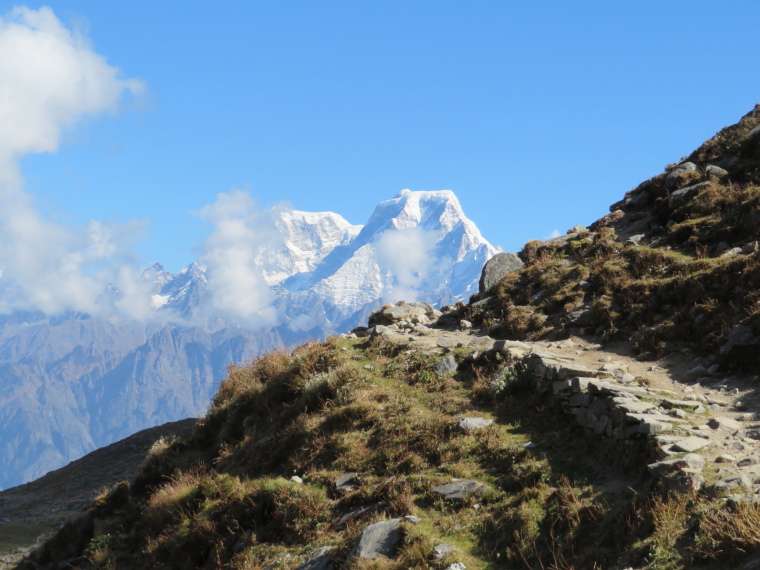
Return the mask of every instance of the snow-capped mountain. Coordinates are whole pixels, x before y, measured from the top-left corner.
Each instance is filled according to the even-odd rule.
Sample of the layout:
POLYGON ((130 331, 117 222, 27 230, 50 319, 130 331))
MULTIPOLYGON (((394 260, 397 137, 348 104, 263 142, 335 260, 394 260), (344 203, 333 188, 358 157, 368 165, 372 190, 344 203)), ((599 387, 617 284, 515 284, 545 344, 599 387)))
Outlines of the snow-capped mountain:
MULTIPOLYGON (((365 322, 370 311, 387 301, 423 300, 440 306, 475 293, 483 264, 499 250, 490 245, 463 212, 455 195, 451 191, 413 192, 406 190, 378 205, 365 226, 354 225, 332 212, 308 213, 282 207, 273 208, 260 223, 266 227, 266 239, 250 244, 246 274, 256 273, 267 292, 269 319, 263 327, 214 307, 215 265, 196 262, 177 273, 169 273, 158 262, 141 274, 150 291, 150 303, 156 318, 144 324, 78 314, 50 317, 35 312, 0 317, 0 459, 5 468, 0 474, 0 489, 22 483, 136 431, 203 412, 230 363, 247 360, 264 351, 347 330, 365 322)), ((240 286, 241 303, 250 291, 240 286)))

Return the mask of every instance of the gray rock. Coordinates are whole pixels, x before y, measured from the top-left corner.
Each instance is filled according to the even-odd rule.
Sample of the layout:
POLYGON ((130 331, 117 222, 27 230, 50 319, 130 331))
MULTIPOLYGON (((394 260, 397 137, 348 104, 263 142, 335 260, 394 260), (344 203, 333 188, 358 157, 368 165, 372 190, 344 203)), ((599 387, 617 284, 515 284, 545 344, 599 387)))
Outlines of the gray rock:
POLYGON ((646 238, 645 234, 636 234, 628 238, 627 242, 631 244, 636 246, 640 246, 642 243, 642 241, 646 238))
POLYGON ((690 436, 673 444, 673 450, 680 452, 685 452, 689 453, 705 447, 711 443, 709 439, 694 436, 690 436))
POLYGON ((466 417, 459 420, 458 425, 465 433, 468 433, 482 429, 483 429, 493 424, 493 420, 479 417, 466 417))
POLYGON ((436 363, 434 368, 436 373, 441 377, 449 375, 455 372, 458 368, 458 364, 453 354, 450 354, 445 357, 436 363))
POLYGON ((696 380, 704 376, 709 375, 707 370, 703 365, 699 365, 689 370, 683 375, 683 379, 687 381, 691 381, 696 380))
POLYGON ((467 570, 467 568, 464 564, 457 562, 456 562, 447 566, 444 570, 467 570))
POLYGON ((678 176, 683 173, 689 171, 698 171, 697 165, 692 162, 686 162, 679 165, 666 175, 665 184, 670 187, 676 184, 678 176))
POLYGON ((469 320, 461 319, 458 324, 458 328, 460 331, 464 331, 472 329, 472 324, 469 320))
POLYGON ((624 201, 625 206, 630 209, 637 209, 645 207, 649 204, 651 197, 648 191, 644 190, 644 191, 633 193, 627 198, 624 201))
POLYGON ((500 280, 506 275, 511 272, 516 271, 523 267, 523 262, 516 253, 499 253, 494 256, 484 265, 479 282, 479 292, 481 295, 486 293, 500 280))
POLYGON ((393 331, 387 326, 378 324, 368 329, 368 333, 371 337, 390 334, 393 331))
POLYGON ((589 309, 579 309, 568 314, 568 319, 569 323, 580 327, 589 325, 594 323, 594 318, 593 312, 589 309))
POLYGON ((710 419, 707 423, 712 429, 728 431, 734 433, 741 431, 743 427, 740 423, 732 419, 723 417, 715 417, 710 419))
POLYGON ((335 482, 335 486, 337 490, 345 491, 349 491, 355 489, 355 485, 358 481, 358 474, 355 472, 348 472, 341 475, 335 482))
POLYGON ((479 493, 484 489, 485 485, 473 480, 469 480, 465 481, 459 481, 435 487, 431 491, 447 500, 462 500, 479 493))
POLYGON ((307 561, 297 567, 297 570, 332 570, 334 567, 330 553, 331 547, 326 546, 320 548, 313 553, 312 554, 307 561))
POLYGON ((736 457, 730 454, 723 454, 716 457, 715 460, 716 463, 734 463, 738 460, 737 459, 736 457))
POLYGON ((734 346, 749 346, 757 343, 757 338, 749 326, 738 324, 733 327, 726 337, 727 342, 720 349, 721 354, 724 354, 730 351, 734 346))
POLYGON ((706 174, 716 178, 720 178, 728 175, 728 171, 718 166, 714 165, 708 165, 705 169, 706 174))
POLYGON ((345 529, 349 522, 361 519, 370 515, 384 510, 386 506, 385 502, 380 502, 374 504, 355 508, 343 515, 336 524, 336 530, 341 531, 345 529))
POLYGON ((433 560, 441 560, 450 554, 457 550, 454 546, 448 543, 443 543, 436 545, 433 549, 433 560))
POLYGON ((729 249, 721 254, 720 257, 729 257, 737 255, 742 253, 742 248, 740 247, 735 247, 730 249, 729 249))
POLYGON ((692 197, 701 191, 712 186, 712 182, 706 181, 679 189, 671 193, 668 200, 669 206, 674 206, 692 197))
POLYGON ((418 517, 413 515, 406 515, 405 517, 404 515, 404 520, 412 524, 417 524, 422 520, 418 517))
POLYGON ((404 320, 410 320, 414 317, 427 316, 427 311, 424 307, 416 306, 412 304, 405 304, 391 307, 387 307, 370 315, 369 324, 375 323, 389 325, 404 320))
POLYGON ((349 560, 354 560, 358 558, 370 559, 390 555, 401 538, 400 527, 401 519, 396 518, 384 521, 380 521, 366 527, 362 532, 357 542, 349 555, 349 560))
POLYGON ((738 462, 738 466, 742 467, 756 465, 760 464, 760 455, 754 454, 744 458, 738 462))
POLYGON ((713 484, 714 490, 723 491, 740 487, 744 487, 749 488, 752 484, 751 480, 746 475, 736 475, 722 479, 713 484))

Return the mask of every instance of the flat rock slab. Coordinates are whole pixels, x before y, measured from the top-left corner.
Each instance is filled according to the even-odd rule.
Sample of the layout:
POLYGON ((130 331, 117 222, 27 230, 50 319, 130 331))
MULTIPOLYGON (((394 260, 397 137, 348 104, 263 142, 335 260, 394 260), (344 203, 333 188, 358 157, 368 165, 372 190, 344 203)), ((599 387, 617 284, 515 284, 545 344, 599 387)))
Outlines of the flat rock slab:
POLYGON ((458 423, 459 428, 466 433, 468 433, 482 429, 483 429, 493 424, 493 420, 479 417, 467 417, 465 418, 461 418, 458 423))
POLYGON ((370 559, 390 555, 401 538, 400 527, 401 519, 397 518, 378 522, 368 526, 363 530, 357 542, 349 555, 349 561, 358 558, 370 559))
POLYGON ((613 400, 617 407, 624 412, 635 414, 642 414, 656 408, 654 404, 636 399, 637 398, 627 398, 615 397, 613 400))
MULTIPOLYGON (((589 392, 602 395, 649 395, 649 391, 644 388, 615 383, 589 379, 579 378, 577 383, 580 389, 584 389, 584 383, 589 392)), ((573 379, 574 388, 576 384, 575 379, 573 379)))
POLYGON ((673 444, 672 448, 674 451, 691 453, 709 445, 712 442, 708 439, 695 436, 693 436, 680 440, 673 444))
POLYGON ((558 374, 560 380, 573 377, 583 377, 592 378, 597 377, 603 373, 602 371, 595 371, 581 365, 575 364, 563 364, 560 368, 558 374))
POLYGON ((710 419, 707 423, 712 429, 729 431, 734 432, 742 430, 743 428, 742 424, 732 419, 723 417, 715 417, 710 419))
POLYGON ((313 553, 312 554, 307 561, 297 567, 297 570, 334 570, 334 565, 330 554, 331 548, 326 546, 320 548, 313 553))
POLYGON ((471 480, 459 481, 434 487, 432 491, 447 500, 463 500, 473 495, 481 492, 485 486, 477 481, 471 480))
POLYGON ((674 408, 687 410, 692 412, 701 406, 700 402, 693 400, 679 400, 667 398, 660 401, 661 406, 667 409, 674 409, 674 408))

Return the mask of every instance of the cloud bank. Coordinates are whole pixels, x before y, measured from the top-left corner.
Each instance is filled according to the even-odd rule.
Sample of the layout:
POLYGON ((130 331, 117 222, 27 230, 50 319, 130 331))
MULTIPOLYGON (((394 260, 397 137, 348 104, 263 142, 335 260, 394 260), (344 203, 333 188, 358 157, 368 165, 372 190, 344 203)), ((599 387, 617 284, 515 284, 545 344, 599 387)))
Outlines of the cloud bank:
POLYGON ((251 327, 257 328, 276 324, 276 312, 272 305, 272 292, 265 279, 263 271, 256 263, 256 256, 259 250, 283 238, 276 229, 271 212, 262 212, 248 193, 238 190, 227 193, 220 193, 214 203, 203 208, 196 215, 214 224, 214 231, 204 240, 199 261, 205 267, 211 303, 216 312, 242 322, 251 327))
POLYGON ((436 232, 426 231, 419 227, 414 227, 409 229, 385 231, 373 244, 376 252, 379 267, 383 273, 390 274, 393 278, 393 284, 391 289, 385 293, 384 300, 388 302, 402 300, 413 301, 418 300, 421 285, 428 281, 437 273, 436 258, 434 252, 437 242, 436 232))
POLYGON ((70 229, 41 217, 32 197, 24 191, 19 168, 19 159, 29 153, 56 152, 64 130, 86 116, 116 111, 125 94, 139 95, 146 87, 140 80, 121 78, 118 69, 109 65, 94 49, 86 37, 65 27, 49 8, 31 9, 18 6, 0 20, 0 311, 7 312, 17 309, 37 309, 49 314, 70 310, 98 314, 115 310, 138 314, 148 292, 141 289, 139 277, 124 264, 132 259, 133 243, 143 232, 147 222, 133 222, 123 225, 93 221, 85 227, 70 229), (106 286, 109 282, 122 291, 120 298, 108 296, 106 286))

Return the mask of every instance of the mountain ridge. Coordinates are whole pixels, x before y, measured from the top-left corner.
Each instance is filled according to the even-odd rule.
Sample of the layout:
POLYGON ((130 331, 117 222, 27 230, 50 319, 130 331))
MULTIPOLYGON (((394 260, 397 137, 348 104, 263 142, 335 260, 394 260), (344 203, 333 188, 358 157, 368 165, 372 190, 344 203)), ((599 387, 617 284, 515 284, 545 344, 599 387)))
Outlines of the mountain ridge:
MULTIPOLYGON (((382 220, 382 208, 370 218, 380 229, 374 232, 352 224, 332 212, 301 212, 280 205, 255 220, 266 227, 267 242, 253 242, 247 271, 256 271, 268 289, 270 315, 258 321, 218 312, 215 308, 212 268, 203 267, 202 259, 173 274, 157 263, 142 271, 152 308, 145 324, 122 317, 102 317, 71 313, 52 317, 40 314, 12 315, 0 320, 0 367, 5 371, 4 382, 12 391, 0 398, 0 454, 7 468, 0 475, 0 489, 35 478, 89 451, 156 424, 202 414, 230 364, 243 362, 269 350, 294 346, 310 338, 320 338, 357 325, 386 300, 394 280, 393 267, 381 273, 374 248, 378 241, 393 235, 402 246, 406 237, 395 228, 394 219, 382 220), (285 283, 294 270, 301 276, 324 271, 330 274, 311 288, 290 291, 285 283), (358 258, 350 256, 340 265, 325 260, 338 249, 350 247, 360 235, 367 242, 358 258)), ((421 278, 406 284, 405 293, 417 289, 427 301, 466 299, 473 290, 467 275, 476 274, 495 249, 484 240, 474 225, 458 234, 448 231, 461 219, 470 224, 452 192, 424 193, 406 192, 404 200, 426 202, 415 207, 420 219, 406 218, 404 229, 424 222, 423 230, 452 238, 452 245, 442 244, 440 259, 452 276, 426 282, 421 278), (461 251, 473 253, 462 258, 461 251)), ((239 287, 235 291, 242 299, 251 292, 239 287)), ((412 241, 402 255, 411 255, 416 244, 412 241)))

